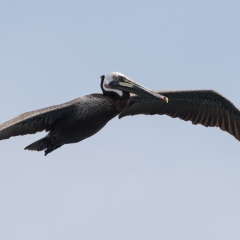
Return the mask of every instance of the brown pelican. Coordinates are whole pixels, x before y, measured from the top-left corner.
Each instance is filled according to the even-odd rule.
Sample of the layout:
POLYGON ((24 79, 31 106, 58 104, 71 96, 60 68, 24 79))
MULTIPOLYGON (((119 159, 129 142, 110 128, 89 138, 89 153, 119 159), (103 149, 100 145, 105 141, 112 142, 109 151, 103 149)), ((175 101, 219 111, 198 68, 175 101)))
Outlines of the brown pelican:
POLYGON ((119 72, 114 72, 101 76, 101 87, 103 94, 92 94, 78 98, 66 103, 45 108, 38 110, 25 113, 0 125, 0 140, 7 139, 13 136, 32 134, 44 130, 49 133, 43 138, 29 145, 25 149, 37 151, 45 150, 45 155, 55 150, 65 144, 75 143, 85 139, 95 134, 105 126, 107 122, 116 116, 120 118, 131 115, 142 114, 150 115, 157 114, 161 115, 165 114, 174 118, 177 117, 186 121, 190 120, 194 124, 201 124, 207 127, 218 127, 234 136, 236 139, 240 140, 240 112, 229 100, 212 90, 169 91, 152 91, 138 84, 119 72))

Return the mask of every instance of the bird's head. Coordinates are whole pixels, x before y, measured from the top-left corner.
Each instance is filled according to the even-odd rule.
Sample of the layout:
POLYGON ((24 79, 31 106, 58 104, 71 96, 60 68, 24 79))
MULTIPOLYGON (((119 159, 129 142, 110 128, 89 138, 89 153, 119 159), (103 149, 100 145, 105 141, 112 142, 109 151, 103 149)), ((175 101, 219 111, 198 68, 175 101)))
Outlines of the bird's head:
POLYGON ((157 100, 162 100, 166 102, 168 102, 168 98, 162 95, 156 93, 144 87, 127 77, 123 74, 119 72, 111 72, 111 73, 101 76, 102 81, 101 82, 101 86, 103 93, 107 95, 110 94, 114 94, 120 96, 118 97, 122 97, 124 92, 137 94, 137 95, 148 98, 157 100))

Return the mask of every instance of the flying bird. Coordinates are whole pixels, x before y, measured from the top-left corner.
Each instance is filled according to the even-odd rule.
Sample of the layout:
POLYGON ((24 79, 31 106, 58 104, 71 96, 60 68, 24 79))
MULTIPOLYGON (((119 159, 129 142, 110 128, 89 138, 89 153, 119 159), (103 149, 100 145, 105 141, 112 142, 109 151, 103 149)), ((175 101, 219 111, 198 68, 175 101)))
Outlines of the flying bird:
POLYGON ((186 121, 190 121, 194 124, 201 124, 207 127, 219 127, 221 130, 226 131, 240 141, 240 111, 227 99, 215 91, 211 90, 194 90, 172 91, 152 91, 131 80, 123 74, 118 72, 114 72, 101 76, 101 84, 102 94, 91 94, 78 98, 66 103, 24 113, 0 125, 0 140, 7 139, 13 136, 32 134, 45 130, 48 134, 43 138, 29 145, 24 149, 36 151, 41 151, 45 150, 45 156, 49 153, 57 149, 65 144, 75 143, 83 140, 95 134, 105 126, 107 122, 118 115, 119 118, 140 114, 151 115, 155 114, 164 115, 164 114, 174 118, 179 118, 186 121))

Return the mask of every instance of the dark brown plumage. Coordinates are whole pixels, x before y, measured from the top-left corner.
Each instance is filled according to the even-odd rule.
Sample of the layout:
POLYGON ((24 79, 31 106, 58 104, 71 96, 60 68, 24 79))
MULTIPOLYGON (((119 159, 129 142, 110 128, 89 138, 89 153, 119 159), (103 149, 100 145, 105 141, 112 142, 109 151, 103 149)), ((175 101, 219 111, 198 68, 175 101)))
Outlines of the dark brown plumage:
POLYGON ((85 96, 63 104, 25 113, 1 125, 0 126, 0 140, 7 139, 13 136, 32 134, 43 130, 51 132, 44 138, 26 147, 25 149, 40 151, 46 149, 45 154, 47 154, 65 144, 78 142, 93 135, 106 125, 107 122, 120 113, 123 107, 119 107, 119 103, 122 100, 114 100, 110 97, 99 94, 94 94, 85 96))
POLYGON ((232 135, 240 141, 240 111, 227 99, 215 91, 211 90, 185 90, 181 91, 155 91, 169 98, 169 103, 161 102, 154 100, 149 99, 134 95, 131 95, 129 103, 127 107, 120 113, 119 118, 125 117, 125 116, 141 114, 152 115, 156 114, 163 115, 167 115, 174 118, 179 118, 186 121, 190 121, 194 124, 199 124, 203 125, 207 127, 219 127, 221 130, 226 131, 232 135))
POLYGON ((39 151, 45 150, 45 155, 60 147, 65 144, 74 143, 78 142, 93 135, 103 128, 107 122, 119 114, 119 118, 131 115, 142 114, 150 115, 157 114, 162 115, 164 114, 176 118, 177 117, 186 121, 192 121, 193 124, 201 124, 207 127, 218 127, 224 131, 226 131, 240 141, 240 111, 227 99, 216 92, 211 90, 167 91, 152 91, 143 87, 124 76, 123 74, 114 72, 101 77, 101 87, 104 94, 93 94, 82 97, 66 103, 22 114, 15 118, 6 122, 0 126, 0 140, 7 139, 13 136, 32 134, 44 130, 49 132, 45 137, 29 145, 24 149, 39 151), (130 95, 129 93, 135 93, 130 95))

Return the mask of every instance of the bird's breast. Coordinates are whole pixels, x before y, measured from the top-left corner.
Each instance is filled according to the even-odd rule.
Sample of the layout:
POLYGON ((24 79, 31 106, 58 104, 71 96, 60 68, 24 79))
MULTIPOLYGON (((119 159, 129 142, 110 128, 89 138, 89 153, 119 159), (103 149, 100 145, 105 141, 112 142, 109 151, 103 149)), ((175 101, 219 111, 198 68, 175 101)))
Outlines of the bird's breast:
POLYGON ((107 123, 110 120, 116 116, 121 112, 117 101, 114 101, 101 95, 97 95, 89 95, 85 97, 82 101, 75 105, 72 114, 71 118, 66 119, 64 123, 62 122, 56 125, 55 131, 58 133, 59 137, 64 136, 65 143, 69 143, 78 142, 93 135, 103 128, 107 123))

